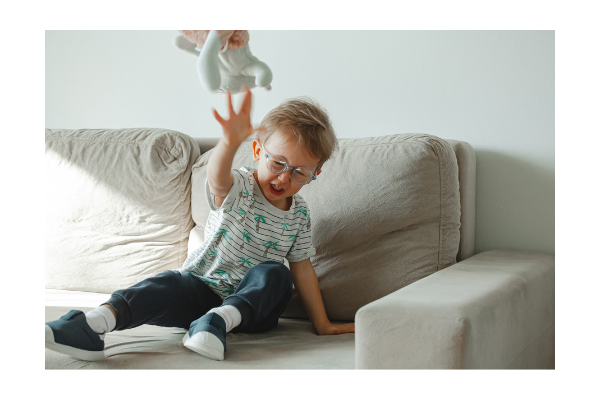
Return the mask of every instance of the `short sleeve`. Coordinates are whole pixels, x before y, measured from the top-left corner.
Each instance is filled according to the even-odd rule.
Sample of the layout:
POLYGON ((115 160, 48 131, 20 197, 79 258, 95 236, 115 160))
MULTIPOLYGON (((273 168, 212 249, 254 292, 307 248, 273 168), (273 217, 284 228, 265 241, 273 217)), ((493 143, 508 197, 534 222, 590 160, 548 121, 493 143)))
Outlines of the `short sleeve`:
POLYGON ((232 209, 236 209, 240 207, 240 203, 246 198, 239 195, 240 192, 244 192, 248 187, 252 187, 246 174, 234 169, 232 173, 234 179, 233 184, 221 206, 217 207, 214 201, 215 197, 210 191, 207 178, 205 182, 205 189, 207 200, 211 210, 216 211, 224 210, 231 211, 232 209))
POLYGON ((312 233, 310 219, 310 212, 307 203, 303 201, 298 201, 295 213, 301 217, 301 222, 297 233, 291 248, 285 258, 290 262, 300 262, 317 254, 312 242, 312 233))

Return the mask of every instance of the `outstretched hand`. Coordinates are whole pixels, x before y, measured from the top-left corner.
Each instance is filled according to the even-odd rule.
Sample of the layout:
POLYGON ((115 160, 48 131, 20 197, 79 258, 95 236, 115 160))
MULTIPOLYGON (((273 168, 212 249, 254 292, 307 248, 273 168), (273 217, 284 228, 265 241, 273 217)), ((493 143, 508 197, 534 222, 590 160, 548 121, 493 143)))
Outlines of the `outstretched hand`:
POLYGON ((319 335, 336 335, 346 333, 355 333, 355 323, 350 323, 341 325, 329 323, 318 328, 317 331, 319 335))
POLYGON ((231 93, 227 92, 229 116, 228 121, 222 118, 214 108, 212 113, 223 129, 223 140, 228 147, 233 147, 237 148, 243 141, 253 133, 253 128, 251 124, 250 117, 251 106, 252 100, 252 96, 249 88, 245 87, 246 93, 239 111, 236 115, 234 111, 231 98, 231 93))

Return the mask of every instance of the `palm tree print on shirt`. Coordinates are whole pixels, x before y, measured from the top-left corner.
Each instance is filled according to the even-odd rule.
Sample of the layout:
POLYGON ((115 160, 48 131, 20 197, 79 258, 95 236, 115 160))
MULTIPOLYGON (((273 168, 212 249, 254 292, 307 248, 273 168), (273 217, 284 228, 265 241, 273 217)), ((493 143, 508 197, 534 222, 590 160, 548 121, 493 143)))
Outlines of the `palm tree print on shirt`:
POLYGON ((279 242, 274 242, 268 241, 265 246, 265 253, 264 251, 263 257, 267 257, 268 252, 271 247, 275 249, 276 250, 278 250, 279 249, 275 246, 279 246, 279 242))
POLYGON ((252 240, 251 236, 248 233, 244 232, 243 231, 242 246, 241 244, 240 249, 241 251, 244 247, 246 242, 250 243, 252 240), (245 242, 244 240, 245 238, 245 242))
POLYGON ((294 213, 299 213, 304 216, 307 217, 308 213, 307 215, 307 209, 303 207, 299 207, 297 211, 294 213))
POLYGON ((238 208, 236 211, 236 212, 241 218, 240 223, 243 223, 245 219, 247 213, 242 208, 238 208))
POLYGON ((288 230, 289 223, 288 223, 285 221, 281 223, 282 228, 283 226, 282 235, 283 235, 286 230, 288 230))
POLYGON ((206 264, 206 262, 202 259, 197 263, 196 264, 195 268, 198 269, 199 269, 203 268, 206 264))
POLYGON ((292 242, 295 240, 296 236, 297 235, 292 235, 288 236, 289 241, 293 241, 292 242))
POLYGON ((302 215, 306 218, 307 222, 307 229, 310 229, 311 226, 310 217, 309 217, 307 209, 303 207, 299 207, 297 211, 294 213, 298 213, 302 215))
POLYGON ((231 288, 227 288, 220 293, 222 293, 228 296, 229 295, 233 294, 235 291, 235 289, 231 288))
POLYGON ((247 264, 249 269, 252 266, 250 261, 251 259, 252 258, 248 258, 240 257, 240 260, 236 261, 241 264, 236 264, 236 268, 239 269, 245 268, 246 267, 245 264, 247 264))
POLYGON ((220 229, 218 233, 214 236, 218 236, 218 238, 216 242, 215 243, 215 247, 218 247, 224 236, 227 242, 228 241, 232 238, 228 235, 228 233, 229 231, 224 229, 220 229))
POLYGON ((246 188, 244 191, 240 191, 239 193, 239 197, 242 198, 248 198, 250 195, 249 191, 246 188))
POLYGON ((220 277, 221 279, 225 279, 229 281, 231 280, 231 275, 227 271, 223 269, 219 269, 214 272, 214 274, 220 277))
POLYGON ((209 250, 208 255, 208 260, 210 261, 215 258, 218 254, 214 249, 210 249, 212 250, 209 250))
POLYGON ((266 223, 266 221, 268 218, 264 216, 259 214, 255 214, 254 222, 255 220, 256 222, 256 231, 258 234, 260 225, 261 222, 266 223))

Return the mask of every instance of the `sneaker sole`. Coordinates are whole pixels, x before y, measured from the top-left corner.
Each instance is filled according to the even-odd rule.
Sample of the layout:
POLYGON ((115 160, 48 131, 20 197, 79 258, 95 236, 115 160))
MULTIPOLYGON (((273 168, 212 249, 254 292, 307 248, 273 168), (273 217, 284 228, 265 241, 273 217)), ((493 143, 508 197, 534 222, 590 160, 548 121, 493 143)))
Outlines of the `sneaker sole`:
POLYGON ((55 342, 54 335, 49 325, 45 325, 45 347, 51 350, 74 357, 82 360, 91 361, 95 361, 102 360, 106 358, 104 351, 91 351, 79 349, 69 346, 61 344, 55 342))
POLYGON ((190 338, 188 333, 186 333, 182 340, 184 347, 185 347, 201 355, 214 360, 219 361, 224 360, 224 351, 222 345, 220 349, 212 347, 207 345, 205 341, 197 334, 190 338))

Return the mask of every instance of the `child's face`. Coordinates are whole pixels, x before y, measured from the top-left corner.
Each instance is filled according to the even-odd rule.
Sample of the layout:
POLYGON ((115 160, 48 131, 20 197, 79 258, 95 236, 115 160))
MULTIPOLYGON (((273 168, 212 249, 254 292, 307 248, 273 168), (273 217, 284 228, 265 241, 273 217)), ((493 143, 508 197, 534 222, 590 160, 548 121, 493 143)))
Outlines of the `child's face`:
MULTIPOLYGON (((291 203, 291 197, 299 191, 304 186, 295 182, 292 178, 292 170, 289 168, 283 172, 278 174, 272 172, 267 168, 264 145, 256 140, 253 143, 254 159, 260 162, 255 177, 263 194, 272 205, 283 210, 288 210, 291 203)), ((314 173, 320 160, 314 158, 303 148, 298 145, 294 139, 279 132, 276 132, 270 136, 265 146, 269 155, 276 155, 283 156, 291 167, 305 167, 309 169, 314 173)), ((320 170, 315 173, 320 174, 320 170)))

